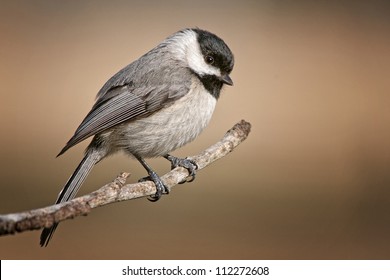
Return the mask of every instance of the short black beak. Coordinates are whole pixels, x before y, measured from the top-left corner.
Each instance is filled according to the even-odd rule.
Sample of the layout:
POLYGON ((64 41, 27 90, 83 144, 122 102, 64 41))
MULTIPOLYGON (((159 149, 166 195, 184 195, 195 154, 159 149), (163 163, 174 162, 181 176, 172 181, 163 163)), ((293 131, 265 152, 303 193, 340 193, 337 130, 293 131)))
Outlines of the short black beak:
POLYGON ((233 85, 233 81, 232 80, 228 74, 226 74, 222 76, 221 79, 223 83, 231 86, 233 85))

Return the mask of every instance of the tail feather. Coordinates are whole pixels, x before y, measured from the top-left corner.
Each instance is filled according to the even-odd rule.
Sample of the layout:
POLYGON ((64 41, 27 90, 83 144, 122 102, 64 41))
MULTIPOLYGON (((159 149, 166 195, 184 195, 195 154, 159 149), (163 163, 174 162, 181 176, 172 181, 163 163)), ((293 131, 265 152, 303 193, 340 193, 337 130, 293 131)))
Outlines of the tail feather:
MULTIPOLYGON (((89 150, 86 154, 60 193, 55 203, 56 204, 68 201, 74 198, 81 186, 84 181, 94 166, 101 158, 98 151, 94 150, 89 150)), ((53 235, 59 223, 55 223, 49 228, 45 228, 42 232, 40 238, 40 243, 41 247, 47 246, 53 235)))

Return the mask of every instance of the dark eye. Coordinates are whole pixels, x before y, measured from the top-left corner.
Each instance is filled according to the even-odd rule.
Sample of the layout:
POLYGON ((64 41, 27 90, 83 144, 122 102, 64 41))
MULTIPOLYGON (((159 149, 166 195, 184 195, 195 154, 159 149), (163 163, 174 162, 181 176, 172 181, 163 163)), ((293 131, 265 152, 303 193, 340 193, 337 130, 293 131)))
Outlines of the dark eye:
POLYGON ((205 60, 208 65, 209 64, 213 64, 214 62, 214 58, 212 56, 208 55, 205 57, 205 60))

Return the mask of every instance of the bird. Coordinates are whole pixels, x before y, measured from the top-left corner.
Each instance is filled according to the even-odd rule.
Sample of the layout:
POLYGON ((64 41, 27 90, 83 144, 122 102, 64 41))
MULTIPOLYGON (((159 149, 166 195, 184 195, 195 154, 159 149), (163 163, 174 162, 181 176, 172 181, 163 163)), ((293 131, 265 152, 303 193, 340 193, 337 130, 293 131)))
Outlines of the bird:
MULTIPOLYGON (((234 85, 230 75, 234 65, 234 57, 232 51, 222 39, 209 31, 198 28, 185 28, 169 36, 154 48, 119 71, 106 82, 97 94, 94 105, 64 147, 57 156, 61 155, 69 149, 89 137, 93 137, 85 151, 84 157, 59 194, 55 204, 65 202, 74 198, 80 187, 94 166, 104 158, 117 152, 122 151, 139 161, 149 174, 144 180, 153 180, 157 192, 148 199, 154 202, 169 191, 158 175, 145 160, 145 158, 163 157, 170 161, 172 169, 180 165, 187 169, 193 180, 198 167, 194 161, 186 158, 182 159, 172 156, 171 152, 194 140, 208 125, 224 85, 234 85)), ((47 247, 59 223, 55 223, 50 227, 44 228, 40 237, 40 246, 47 247)))

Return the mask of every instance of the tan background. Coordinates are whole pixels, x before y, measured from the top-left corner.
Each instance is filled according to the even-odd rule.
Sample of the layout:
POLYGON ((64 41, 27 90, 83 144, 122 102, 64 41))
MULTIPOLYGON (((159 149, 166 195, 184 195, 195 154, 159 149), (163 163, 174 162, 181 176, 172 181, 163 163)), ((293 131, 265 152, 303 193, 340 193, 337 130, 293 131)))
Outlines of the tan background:
MULTIPOLYGON (((210 125, 196 141, 175 153, 180 156, 195 154, 216 141, 237 121, 243 118, 253 123, 252 135, 232 154, 199 173, 196 181, 177 188, 168 196, 153 204, 144 199, 112 205, 98 209, 88 216, 62 223, 49 247, 43 250, 38 246, 39 230, 0 238, 0 259, 7 259, 240 259, 377 259, 390 257, 390 113, 390 6, 378 1, 349 1, 330 4, 325 1, 168 1, 141 1, 1 1, 0 12, 1 171, 0 213, 14 212, 46 206, 54 201, 59 191, 80 160, 87 140, 59 158, 55 157, 91 107, 96 93, 111 75, 153 47, 170 34, 185 27, 200 27, 216 33, 226 41, 235 54, 236 63, 232 76, 236 86, 225 89, 210 125)), ((146 175, 139 163, 118 154, 97 165, 80 192, 84 194, 110 181, 121 171, 129 171, 133 174, 129 182, 146 175)), ((170 168, 167 161, 159 159, 150 162, 162 174, 170 168)))

